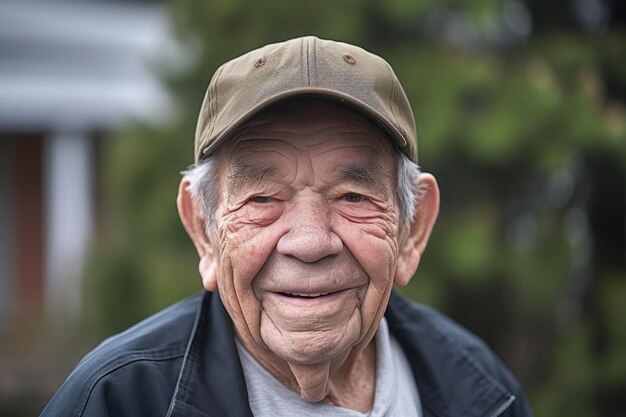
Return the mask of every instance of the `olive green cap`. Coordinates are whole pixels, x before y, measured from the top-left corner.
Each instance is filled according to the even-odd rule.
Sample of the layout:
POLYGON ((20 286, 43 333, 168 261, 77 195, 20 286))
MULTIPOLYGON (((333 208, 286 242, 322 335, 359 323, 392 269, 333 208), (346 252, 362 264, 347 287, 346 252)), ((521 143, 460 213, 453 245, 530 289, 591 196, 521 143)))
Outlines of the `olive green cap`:
POLYGON ((265 46, 247 53, 224 64, 216 71, 207 89, 200 111, 195 134, 195 162, 209 155, 225 140, 248 120, 260 111, 281 100, 297 97, 315 97, 334 101, 362 114, 379 126, 412 161, 417 162, 417 137, 411 106, 399 81, 389 64, 380 57, 354 45, 307 36, 265 46))

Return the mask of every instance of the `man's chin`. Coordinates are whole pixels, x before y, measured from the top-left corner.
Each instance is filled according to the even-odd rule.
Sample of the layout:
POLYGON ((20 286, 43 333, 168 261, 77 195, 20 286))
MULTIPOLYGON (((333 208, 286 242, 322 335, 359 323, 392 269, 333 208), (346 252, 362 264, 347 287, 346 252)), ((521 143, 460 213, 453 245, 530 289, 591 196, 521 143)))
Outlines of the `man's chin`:
POLYGON ((360 319, 350 321, 347 326, 331 330, 299 332, 292 332, 282 331, 272 326, 268 329, 261 328, 261 335, 265 344, 277 357, 290 364, 302 366, 311 366, 335 361, 347 357, 352 348, 358 344, 360 335, 360 319))

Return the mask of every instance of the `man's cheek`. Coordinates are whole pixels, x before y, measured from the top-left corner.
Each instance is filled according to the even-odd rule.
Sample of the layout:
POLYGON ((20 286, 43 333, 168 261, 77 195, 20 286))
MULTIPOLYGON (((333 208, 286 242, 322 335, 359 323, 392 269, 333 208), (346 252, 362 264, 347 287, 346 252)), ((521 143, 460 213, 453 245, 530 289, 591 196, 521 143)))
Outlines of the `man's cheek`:
POLYGON ((340 237, 349 250, 370 276, 390 276, 394 268, 398 253, 398 244, 395 233, 374 225, 368 225, 364 227, 345 229, 340 237))
POLYGON ((260 229, 250 230, 240 229, 239 233, 235 236, 230 236, 224 244, 222 250, 223 258, 226 258, 236 286, 242 288, 250 287, 252 281, 273 251, 273 236, 265 230, 260 229))

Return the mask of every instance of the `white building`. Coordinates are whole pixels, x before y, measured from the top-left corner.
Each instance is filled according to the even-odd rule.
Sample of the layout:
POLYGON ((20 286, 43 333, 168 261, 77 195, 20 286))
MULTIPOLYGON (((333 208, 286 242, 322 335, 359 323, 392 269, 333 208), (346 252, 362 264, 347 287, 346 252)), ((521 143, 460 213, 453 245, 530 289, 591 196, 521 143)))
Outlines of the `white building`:
POLYGON ((68 1, 1 0, 0 5, 0 325, 19 315, 48 312, 76 315, 80 310, 80 284, 86 255, 94 234, 99 137, 137 118, 159 118, 167 113, 168 99, 151 67, 176 51, 168 27, 167 17, 162 7, 144 3, 124 3, 93 1, 68 1))

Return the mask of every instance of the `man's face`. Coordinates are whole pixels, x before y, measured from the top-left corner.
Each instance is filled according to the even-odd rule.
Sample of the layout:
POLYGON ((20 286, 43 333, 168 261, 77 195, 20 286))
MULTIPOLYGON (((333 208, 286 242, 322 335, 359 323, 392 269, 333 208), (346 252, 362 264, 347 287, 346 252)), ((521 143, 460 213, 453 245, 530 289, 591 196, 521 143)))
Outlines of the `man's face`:
POLYGON ((390 145, 379 130, 365 118, 341 106, 321 101, 307 101, 282 105, 253 119, 232 138, 232 148, 221 153, 218 179, 220 200, 214 221, 219 249, 218 289, 225 306, 232 318, 238 338, 251 351, 272 353, 287 362, 308 365, 345 357, 356 346, 369 343, 385 310, 392 286, 398 251, 398 210, 395 192, 395 168, 390 145))

